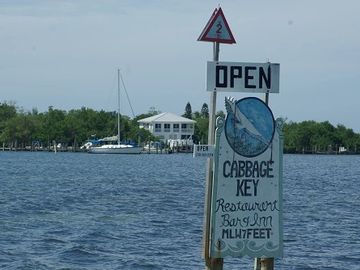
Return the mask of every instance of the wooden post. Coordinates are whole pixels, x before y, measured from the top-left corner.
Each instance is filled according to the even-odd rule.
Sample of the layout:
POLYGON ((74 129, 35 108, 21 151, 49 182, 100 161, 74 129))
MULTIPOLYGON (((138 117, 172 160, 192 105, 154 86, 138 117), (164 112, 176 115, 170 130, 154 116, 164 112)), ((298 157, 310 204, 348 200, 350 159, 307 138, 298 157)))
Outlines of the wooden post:
POLYGON ((261 266, 260 270, 273 270, 274 268, 274 258, 261 258, 260 262, 261 266))
POLYGON ((76 135, 74 135, 73 149, 73 152, 76 152, 76 135))
MULTIPOLYGON (((255 270, 273 270, 274 268, 274 258, 255 258, 254 269, 255 270)), ((267 106, 269 103, 269 92, 266 92, 265 97, 265 102, 267 106)))
MULTIPOLYGON (((208 158, 207 163, 207 180, 206 187, 205 210, 204 247, 204 254, 206 266, 206 269, 213 270, 223 270, 223 258, 210 258, 210 237, 211 229, 210 231, 211 215, 211 196, 212 192, 213 166, 213 162, 212 158, 208 158)), ((208 144, 212 146, 215 142, 215 128, 216 106, 216 90, 211 91, 210 102, 209 125, 208 140, 208 144)), ((213 61, 219 61, 219 43, 214 41, 213 46, 213 61)))
POLYGON ((261 259, 259 258, 255 258, 254 263, 254 270, 260 270, 261 268, 261 259))

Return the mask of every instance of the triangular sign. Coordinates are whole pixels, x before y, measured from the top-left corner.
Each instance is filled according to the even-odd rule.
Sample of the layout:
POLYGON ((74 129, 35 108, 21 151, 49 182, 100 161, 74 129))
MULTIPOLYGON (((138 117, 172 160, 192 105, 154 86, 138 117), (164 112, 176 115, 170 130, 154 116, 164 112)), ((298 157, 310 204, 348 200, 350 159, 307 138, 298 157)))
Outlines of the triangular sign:
POLYGON ((205 27, 198 39, 198 41, 205 41, 231 44, 236 43, 236 42, 228 24, 226 20, 223 12, 221 8, 217 9, 215 9, 215 10, 205 27))

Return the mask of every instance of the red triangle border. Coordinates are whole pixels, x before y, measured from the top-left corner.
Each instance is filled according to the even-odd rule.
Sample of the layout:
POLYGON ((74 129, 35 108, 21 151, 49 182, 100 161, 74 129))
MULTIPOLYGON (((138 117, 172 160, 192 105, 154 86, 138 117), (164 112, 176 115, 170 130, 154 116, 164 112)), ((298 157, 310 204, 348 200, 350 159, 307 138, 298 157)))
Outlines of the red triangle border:
POLYGON ((223 43, 232 44, 236 43, 235 39, 231 31, 223 12, 221 8, 221 7, 217 10, 216 8, 209 20, 204 29, 200 35, 198 39, 198 41, 205 41, 223 43), (222 16, 222 18, 225 24, 225 26, 230 36, 230 39, 214 38, 206 37, 212 27, 219 16, 222 16))

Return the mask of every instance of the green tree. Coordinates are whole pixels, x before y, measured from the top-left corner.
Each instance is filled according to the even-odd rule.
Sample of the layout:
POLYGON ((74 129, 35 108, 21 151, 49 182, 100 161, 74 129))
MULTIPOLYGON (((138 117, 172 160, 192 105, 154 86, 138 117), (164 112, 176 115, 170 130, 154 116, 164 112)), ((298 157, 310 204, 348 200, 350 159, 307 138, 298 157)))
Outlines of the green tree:
POLYGON ((65 111, 61 110, 55 109, 51 106, 50 106, 47 113, 45 113, 45 123, 43 127, 44 128, 45 128, 44 132, 45 134, 46 132, 47 136, 48 145, 51 145, 52 141, 60 142, 64 142, 65 138, 64 133, 64 121, 66 113, 65 111))
POLYGON ((0 141, 3 143, 9 139, 9 137, 8 139, 9 134, 4 134, 7 121, 8 121, 16 116, 17 112, 15 105, 16 104, 9 104, 5 102, 4 103, 0 103, 0 141))
POLYGON ((194 143, 198 144, 199 143, 203 144, 207 144, 208 138, 208 128, 209 122, 208 118, 199 117, 194 119, 196 122, 194 130, 194 135, 193 139, 194 143))
POLYGON ((207 104, 205 103, 203 103, 201 110, 201 117, 205 118, 209 118, 209 109, 207 104))
POLYGON ((20 113, 6 121, 4 129, 2 135, 2 139, 3 141, 16 146, 20 146, 24 147, 27 146, 31 146, 32 142, 32 137, 37 127, 36 123, 36 119, 30 114, 20 113))
POLYGON ((190 102, 188 102, 185 107, 185 112, 182 116, 189 119, 192 119, 192 110, 190 102))

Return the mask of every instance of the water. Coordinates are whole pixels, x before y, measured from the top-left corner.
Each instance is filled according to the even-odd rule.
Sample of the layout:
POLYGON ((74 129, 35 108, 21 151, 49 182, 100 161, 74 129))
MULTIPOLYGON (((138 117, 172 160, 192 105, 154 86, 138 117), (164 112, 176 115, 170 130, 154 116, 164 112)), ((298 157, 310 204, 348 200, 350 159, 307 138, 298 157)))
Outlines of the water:
MULTIPOLYGON (((188 154, 160 155, 99 155, 64 153, 16 153, 0 152, 0 269, 204 269, 204 263, 201 257, 205 168, 205 159, 194 159, 188 154)), ((322 156, 284 155, 284 258, 275 260, 275 269, 360 269, 360 228, 360 156, 322 156)), ((253 269, 253 260, 248 258, 225 258, 224 269, 253 269)))

